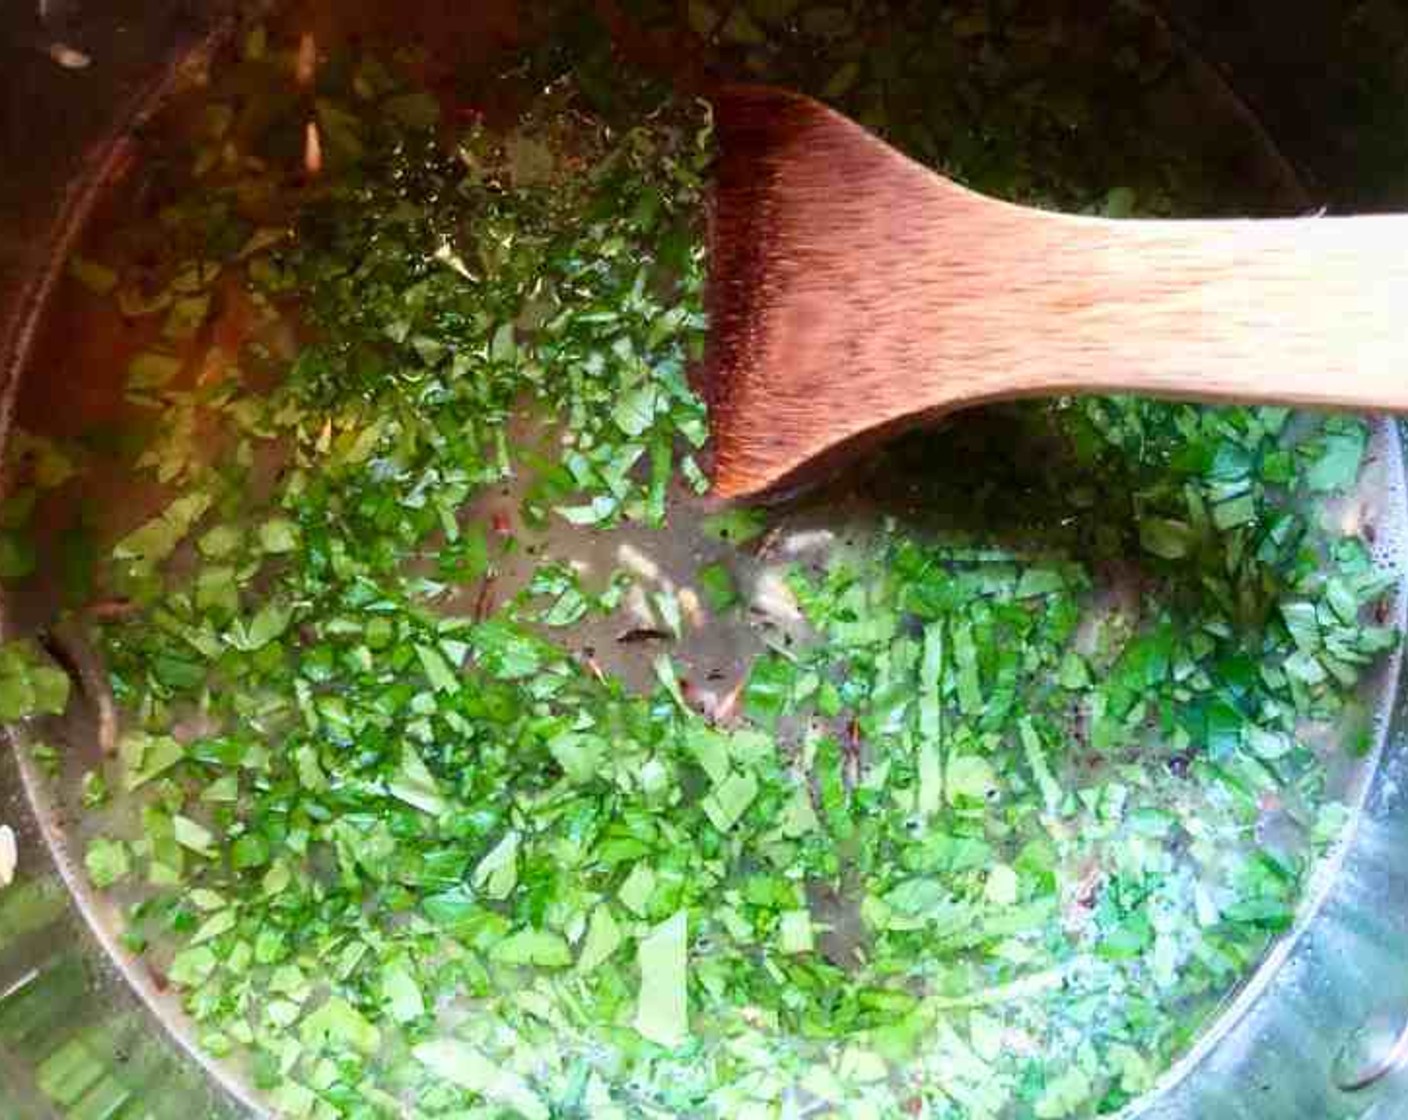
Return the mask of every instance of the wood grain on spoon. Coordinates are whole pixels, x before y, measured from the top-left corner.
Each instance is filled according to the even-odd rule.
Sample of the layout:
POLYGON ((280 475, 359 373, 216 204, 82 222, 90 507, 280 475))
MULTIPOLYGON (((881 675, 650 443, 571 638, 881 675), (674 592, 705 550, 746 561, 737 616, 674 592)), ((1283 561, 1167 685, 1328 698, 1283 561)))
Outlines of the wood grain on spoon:
POLYGON ((760 87, 729 87, 713 97, 719 155, 710 233, 709 333, 703 379, 714 443, 713 494, 726 500, 777 491, 891 433, 964 405, 1034 395, 1125 391, 1175 398, 1373 410, 1408 410, 1408 215, 1244 220, 1113 221, 1034 210, 977 195, 915 163, 844 117, 801 95, 760 87))

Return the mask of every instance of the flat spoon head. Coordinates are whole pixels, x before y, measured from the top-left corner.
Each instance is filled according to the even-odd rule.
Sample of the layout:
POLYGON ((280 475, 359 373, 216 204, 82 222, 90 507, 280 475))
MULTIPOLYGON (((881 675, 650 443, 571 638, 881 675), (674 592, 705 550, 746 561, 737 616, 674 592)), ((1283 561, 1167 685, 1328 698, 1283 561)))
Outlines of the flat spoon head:
POLYGON ((1021 396, 1120 391, 1209 400, 1408 410, 1408 219, 1403 216, 1223 221, 1112 221, 1038 211, 979 196, 915 163, 846 118, 802 95, 761 87, 727 87, 712 98, 719 147, 710 230, 709 331, 701 387, 711 410, 713 495, 724 500, 775 494, 901 430, 965 405, 1021 396))

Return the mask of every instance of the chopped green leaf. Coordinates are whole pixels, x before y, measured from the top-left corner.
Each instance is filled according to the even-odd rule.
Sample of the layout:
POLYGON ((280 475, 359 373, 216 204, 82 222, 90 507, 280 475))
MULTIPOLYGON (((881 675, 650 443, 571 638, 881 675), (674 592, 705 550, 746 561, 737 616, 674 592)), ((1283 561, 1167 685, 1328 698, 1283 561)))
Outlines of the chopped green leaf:
POLYGON ((455 1039, 438 1039, 416 1045, 412 1052, 416 1060, 426 1067, 436 1076, 452 1084, 478 1094, 493 1103, 512 1110, 527 1120, 549 1120, 551 1113, 549 1109, 521 1077, 499 1062, 492 1061, 473 1046, 455 1039))
POLYGON ((85 865, 94 886, 104 890, 128 878, 132 869, 128 845, 123 841, 97 837, 89 843, 85 857, 85 865))
POLYGON ((365 1054, 374 1053, 380 1044, 381 1032, 347 1001, 334 995, 304 1019, 300 1027, 300 1039, 305 1045, 317 1048, 332 1046, 349 1047, 365 1054))
POLYGON ((117 286, 118 274, 114 269, 78 255, 74 255, 68 261, 68 272, 93 293, 99 295, 107 295, 117 286))
POLYGON ((730 570, 722 562, 702 566, 697 573, 697 581, 707 603, 715 612, 721 612, 736 604, 739 598, 737 588, 730 570))
POLYGON ((763 535, 767 527, 766 515, 757 508, 737 507, 704 518, 701 524, 702 531, 708 536, 739 546, 746 544, 763 535))
POLYGON ((178 356, 152 351, 143 351, 135 356, 128 365, 127 378, 127 386, 129 390, 146 390, 164 387, 175 378, 182 368, 182 361, 178 356))
POLYGON ((532 965, 549 968, 565 968, 572 964, 571 952, 565 940, 558 934, 546 930, 524 929, 497 942, 493 947, 490 954, 491 958, 499 963, 515 965, 532 965))
POLYGON ((624 940, 624 935, 612 916, 609 905, 601 903, 593 909, 576 966, 578 971, 585 974, 592 972, 611 957, 624 940))
POLYGON ((519 832, 510 829, 500 840, 480 861, 473 872, 472 881, 475 887, 490 899, 499 900, 507 898, 512 892, 518 881, 518 871, 517 856, 520 839, 519 832))
POLYGON ((703 800, 703 807, 712 824, 721 832, 727 832, 736 824, 752 803, 758 792, 758 780, 750 773, 734 773, 725 779, 703 800))
POLYGON ((1367 444, 1367 428, 1362 421, 1351 417, 1335 416, 1325 420, 1323 436, 1313 445, 1313 459, 1304 476, 1307 485, 1312 492, 1323 493, 1350 488, 1357 479, 1367 444))
POLYGON ((37 715, 61 713, 67 706, 70 689, 69 675, 51 663, 35 643, 25 640, 16 640, 0 645, 0 719, 9 721, 37 715))
POLYGON ((657 926, 639 942, 638 961, 640 984, 634 1027, 643 1037, 663 1047, 672 1048, 681 1044, 689 1035, 687 1000, 687 917, 685 911, 680 910, 657 926))

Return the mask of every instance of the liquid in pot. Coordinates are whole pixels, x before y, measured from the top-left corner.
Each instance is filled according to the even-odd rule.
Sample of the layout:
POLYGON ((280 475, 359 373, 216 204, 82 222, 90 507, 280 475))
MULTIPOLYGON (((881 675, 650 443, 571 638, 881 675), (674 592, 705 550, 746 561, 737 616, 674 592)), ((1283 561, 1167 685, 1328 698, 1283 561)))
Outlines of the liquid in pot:
MULTIPOLYGON (((1376 740, 1401 608, 1392 556, 1403 497, 1393 432, 1361 420, 1106 398, 976 412, 894 446, 860 472, 785 508, 713 511, 703 499, 706 417, 686 378, 702 339, 702 203, 710 150, 706 110, 583 52, 566 71, 529 55, 494 104, 467 104, 415 42, 361 47, 258 24, 174 101, 73 262, 23 397, 9 464, 7 562, 50 652, 78 677, 66 718, 37 726, 30 762, 95 890, 90 904, 199 1047, 279 1115, 1067 1116, 1114 1112, 1150 1089, 1289 928, 1353 811, 1376 740)), ((1103 206, 1126 209, 1131 194, 1104 183, 1103 206)), ((12 676, 41 655, 12 645, 12 676)))

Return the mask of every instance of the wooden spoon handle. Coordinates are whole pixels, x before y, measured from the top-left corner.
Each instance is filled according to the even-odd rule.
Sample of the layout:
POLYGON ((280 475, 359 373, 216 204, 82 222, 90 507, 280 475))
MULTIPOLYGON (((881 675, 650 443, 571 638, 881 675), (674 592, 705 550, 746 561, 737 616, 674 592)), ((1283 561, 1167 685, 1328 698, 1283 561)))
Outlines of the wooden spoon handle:
MULTIPOLYGON (((1021 216, 1020 238, 1004 246, 1001 238, 988 240, 988 251, 1010 249, 1014 257, 1003 263, 988 257, 989 299, 963 308, 979 318, 989 347, 1010 339, 1009 354, 985 354, 989 377, 995 360, 1007 364, 1012 387, 1017 392, 1119 390, 1213 400, 1260 401, 1319 407, 1408 410, 1408 215, 1242 221, 1115 221, 1077 218, 1002 207, 1021 216)), ((985 221, 1001 225, 1001 216, 989 210, 985 221)), ((958 363, 944 363, 951 378, 958 363)))
POLYGON ((715 494, 725 499, 790 486, 814 465, 837 461, 902 428, 965 405, 1021 396, 1107 392, 1330 408, 1408 410, 1408 215, 1240 221, 1113 221, 1039 211, 980 196, 917 164, 835 112, 796 94, 735 86, 714 99, 721 155, 717 164, 708 296, 710 336, 703 383, 709 400, 715 494))

